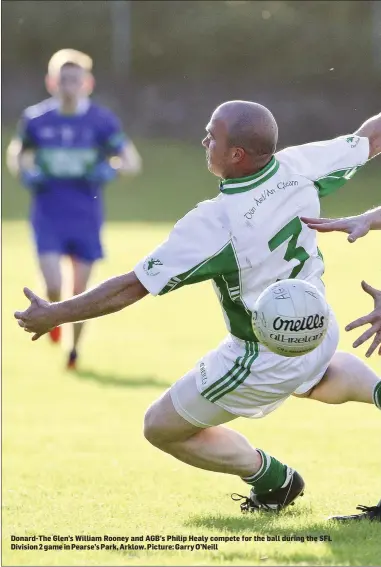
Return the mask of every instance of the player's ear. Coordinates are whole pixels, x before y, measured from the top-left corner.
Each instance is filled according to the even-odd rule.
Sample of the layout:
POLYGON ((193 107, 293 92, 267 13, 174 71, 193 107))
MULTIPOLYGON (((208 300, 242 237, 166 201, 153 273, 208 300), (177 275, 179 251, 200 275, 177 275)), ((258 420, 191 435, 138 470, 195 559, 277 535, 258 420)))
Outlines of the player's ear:
POLYGON ((85 79, 84 86, 84 88, 86 95, 91 95, 95 87, 95 80, 94 76, 90 73, 88 73, 85 79))
POLYGON ((57 81, 51 75, 47 74, 45 77, 45 85, 47 90, 51 95, 55 93, 57 86, 57 81))
POLYGON ((245 153, 243 149, 244 148, 236 147, 234 148, 232 148, 232 161, 235 163, 239 163, 243 158, 245 153))

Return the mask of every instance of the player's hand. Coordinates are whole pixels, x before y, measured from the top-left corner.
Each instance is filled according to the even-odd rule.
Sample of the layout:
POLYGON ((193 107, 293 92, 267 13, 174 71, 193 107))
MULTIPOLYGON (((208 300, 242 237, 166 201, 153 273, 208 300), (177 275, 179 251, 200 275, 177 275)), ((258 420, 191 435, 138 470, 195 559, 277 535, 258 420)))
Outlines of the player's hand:
POLYGON ((118 174, 117 170, 112 167, 108 162, 101 162, 94 167, 88 174, 86 177, 86 179, 92 182, 103 184, 107 183, 113 180, 118 174))
POLYGON ((33 333, 32 341, 36 340, 56 326, 54 319, 53 305, 42 299, 29 289, 24 287, 24 294, 30 301, 30 306, 24 311, 16 311, 14 315, 20 327, 22 327, 26 332, 33 333))
POLYGON ((38 191, 42 189, 42 185, 46 180, 46 176, 39 167, 34 167, 36 168, 25 170, 27 169, 21 170, 20 175, 20 179, 24 186, 33 191, 38 191))
MULTIPOLYGON (((371 313, 356 320, 347 325, 345 329, 347 332, 369 323, 372 326, 366 331, 353 343, 353 347, 356 348, 361 345, 369 339, 374 336, 373 342, 371 344, 366 353, 366 357, 370 357, 381 343, 381 291, 374 288, 364 281, 361 284, 364 291, 370 295, 374 300, 374 309, 371 313)), ((381 356, 381 345, 377 353, 381 356)))
POLYGON ((348 240, 350 243, 354 242, 359 238, 364 236, 370 231, 370 220, 363 215, 349 217, 336 219, 322 218, 315 218, 301 217, 301 220, 310 228, 318 231, 319 232, 326 232, 339 231, 349 233, 348 240))

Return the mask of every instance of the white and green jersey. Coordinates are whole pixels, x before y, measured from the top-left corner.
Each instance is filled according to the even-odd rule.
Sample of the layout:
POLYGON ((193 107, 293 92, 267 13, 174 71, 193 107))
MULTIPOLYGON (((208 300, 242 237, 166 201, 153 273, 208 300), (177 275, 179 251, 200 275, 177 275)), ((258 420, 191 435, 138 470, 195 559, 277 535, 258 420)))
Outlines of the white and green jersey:
POLYGON ((166 240, 134 268, 136 275, 147 290, 154 295, 161 295, 187 285, 211 279, 223 310, 227 328, 231 334, 246 341, 257 341, 251 326, 251 314, 258 296, 270 284, 280 279, 297 278, 309 281, 325 292, 321 279, 324 269, 323 261, 317 246, 316 233, 301 222, 300 217, 320 217, 319 197, 329 194, 344 184, 369 158, 369 139, 349 134, 332 140, 287 148, 275 154, 267 166, 255 174, 244 178, 221 180, 220 193, 215 199, 203 201, 177 222, 166 240))

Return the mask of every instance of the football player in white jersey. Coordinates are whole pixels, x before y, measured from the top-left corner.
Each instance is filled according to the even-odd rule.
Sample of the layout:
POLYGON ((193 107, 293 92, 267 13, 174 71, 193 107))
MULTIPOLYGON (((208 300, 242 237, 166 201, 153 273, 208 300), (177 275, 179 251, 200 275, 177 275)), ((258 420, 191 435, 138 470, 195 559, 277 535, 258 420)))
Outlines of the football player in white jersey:
POLYGON ((19 325, 36 340, 58 324, 84 320, 116 312, 141 299, 148 294, 161 295, 189 284, 211 279, 220 302, 228 331, 226 339, 214 350, 208 353, 149 408, 145 416, 144 430, 147 440, 163 451, 186 463, 199 468, 238 476, 251 487, 250 495, 241 505, 242 510, 280 510, 294 501, 304 491, 304 481, 296 471, 260 449, 256 449, 239 433, 221 425, 239 417, 260 418, 277 408, 292 394, 334 404, 352 401, 374 404, 381 410, 381 381, 371 369, 351 354, 335 353, 338 343, 338 328, 333 312, 325 340, 315 350, 301 357, 287 358, 274 354, 258 342, 251 325, 251 314, 257 297, 270 284, 279 279, 296 278, 308 280, 325 293, 321 278, 325 266, 317 246, 316 233, 301 222, 300 217, 317 217, 320 213, 319 196, 327 194, 351 179, 356 170, 381 151, 381 115, 372 118, 356 133, 327 141, 291 147, 276 153, 278 130, 274 117, 267 108, 253 102, 231 101, 221 105, 213 112, 202 144, 205 148, 209 170, 221 179, 219 195, 214 199, 202 202, 177 223, 166 240, 127 274, 111 278, 91 290, 66 301, 48 304, 27 288, 23 291, 31 303, 27 310, 14 313, 19 325))
MULTIPOLYGON (((381 230, 381 207, 372 210, 356 216, 337 219, 311 218, 305 218, 301 219, 311 228, 321 232, 326 232, 339 231, 349 233, 348 241, 352 243, 364 236, 371 230, 381 230)), ((363 281, 362 286, 363 290, 369 294, 374 300, 374 310, 370 313, 350 323, 345 329, 348 331, 370 323, 371 327, 360 336, 352 345, 356 348, 374 336, 373 340, 367 351, 366 356, 370 357, 381 343, 381 290, 378 290, 363 281)), ((334 516, 329 519, 344 522, 350 521, 367 520, 381 522, 381 499, 376 506, 368 506, 360 505, 356 507, 362 512, 357 514, 349 515, 334 516)), ((381 346, 377 352, 381 357, 381 346)))

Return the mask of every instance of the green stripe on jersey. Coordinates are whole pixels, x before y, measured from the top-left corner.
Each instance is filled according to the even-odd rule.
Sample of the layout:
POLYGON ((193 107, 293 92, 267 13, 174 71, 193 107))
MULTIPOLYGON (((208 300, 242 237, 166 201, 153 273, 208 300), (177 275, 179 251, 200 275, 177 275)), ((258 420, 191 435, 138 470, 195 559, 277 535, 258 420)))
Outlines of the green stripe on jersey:
POLYGON ((245 343, 245 355, 241 356, 237 358, 233 367, 223 376, 203 391, 201 395, 213 403, 228 393, 238 388, 250 374, 252 365, 258 355, 259 350, 258 343, 247 341, 245 343))
POLYGON ((319 179, 313 182, 318 189, 319 197, 324 197, 334 192, 344 185, 347 181, 351 179, 357 171, 361 168, 363 164, 359 164, 358 166, 331 172, 330 174, 319 179))
POLYGON ((264 183, 276 174, 279 168, 279 163, 274 156, 273 156, 268 164, 263 168, 253 175, 236 179, 223 179, 220 183, 220 192, 227 194, 234 194, 251 190, 264 183))
POLYGON ((218 291, 219 300, 228 320, 228 328, 231 333, 242 340, 252 341, 257 341, 257 338, 253 330, 251 320, 251 313, 244 303, 242 297, 240 269, 237 256, 233 244, 229 241, 213 256, 205 260, 186 272, 179 274, 172 278, 159 294, 162 295, 186 285, 212 279, 218 291))

